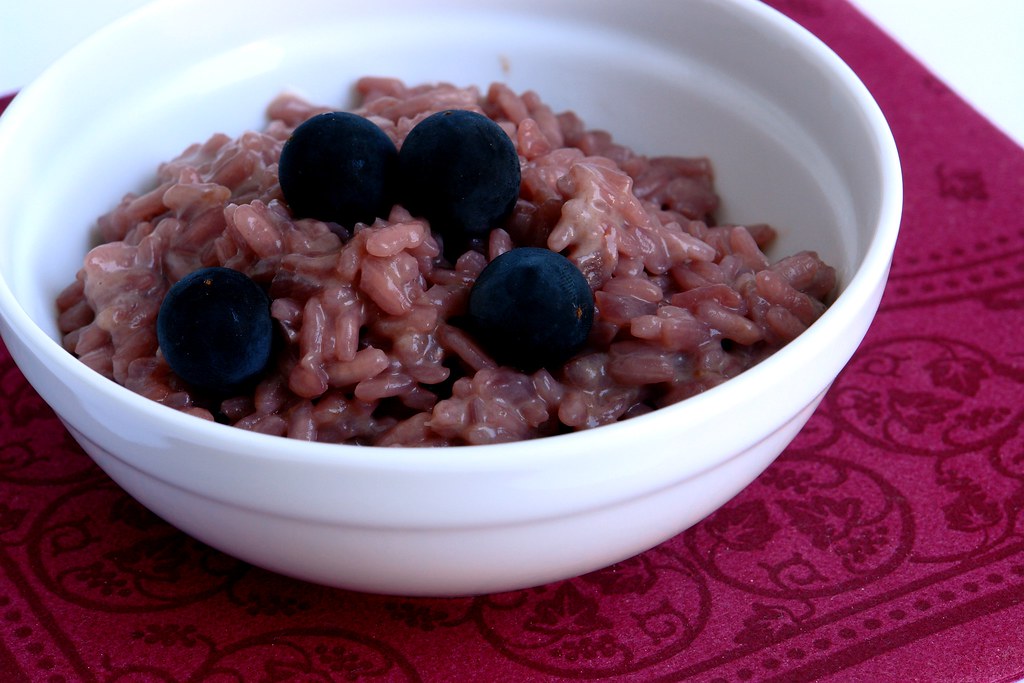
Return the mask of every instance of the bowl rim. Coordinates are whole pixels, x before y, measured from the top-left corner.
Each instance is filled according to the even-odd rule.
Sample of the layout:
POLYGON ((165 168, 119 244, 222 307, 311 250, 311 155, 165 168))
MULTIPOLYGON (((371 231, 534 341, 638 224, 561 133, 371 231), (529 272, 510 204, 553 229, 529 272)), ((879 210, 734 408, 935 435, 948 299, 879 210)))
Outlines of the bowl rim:
MULTIPOLYGON (((878 289, 886 279, 899 228, 903 201, 902 173, 896 145, 886 119, 865 85, 845 62, 816 36, 775 9, 755 0, 714 0, 733 13, 745 15, 744 20, 767 23, 838 81, 860 106, 878 161, 880 206, 870 242, 842 292, 816 323, 770 358, 722 384, 681 402, 635 418, 592 429, 527 441, 452 447, 384 447, 308 442, 257 433, 195 418, 143 397, 87 368, 39 327, 17 301, 0 271, 0 322, 5 336, 15 335, 46 363, 79 382, 94 386, 101 395, 150 419, 165 423, 169 429, 198 443, 246 458, 257 458, 372 470, 472 471, 498 472, 536 468, 571 451, 585 451, 598 445, 614 430, 625 433, 669 420, 696 420, 702 415, 719 413, 735 403, 734 397, 758 385, 764 378, 798 370, 806 348, 843 334, 853 317, 866 306, 877 305, 878 289)), ((180 1, 155 0, 121 17, 72 48, 17 94, 0 120, 0 153, 5 140, 30 115, 35 103, 69 71, 79 56, 102 48, 111 39, 139 22, 151 21, 180 1)), ((720 465, 719 460, 694 464, 691 474, 720 465)))

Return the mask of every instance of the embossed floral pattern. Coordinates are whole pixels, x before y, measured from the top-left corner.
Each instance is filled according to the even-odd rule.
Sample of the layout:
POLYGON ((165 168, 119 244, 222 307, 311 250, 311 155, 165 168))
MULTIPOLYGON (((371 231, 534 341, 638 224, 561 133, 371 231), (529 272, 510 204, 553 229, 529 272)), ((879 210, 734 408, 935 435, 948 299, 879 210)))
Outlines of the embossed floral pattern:
POLYGON ((1024 371, 999 360, 972 344, 939 337, 902 337, 868 344, 853 361, 826 399, 834 413, 865 440, 882 448, 927 456, 948 455, 976 450, 1006 437, 1024 413, 1024 402, 1008 398, 1019 397, 1024 371))
POLYGON ((726 507, 714 514, 707 524, 708 531, 728 547, 739 550, 761 550, 770 542, 780 528, 770 517, 763 501, 752 501, 726 507))
POLYGON ((923 366, 930 376, 932 385, 939 388, 947 388, 965 396, 971 397, 976 396, 981 387, 981 382, 989 376, 982 362, 977 359, 961 357, 950 356, 936 358, 923 366))

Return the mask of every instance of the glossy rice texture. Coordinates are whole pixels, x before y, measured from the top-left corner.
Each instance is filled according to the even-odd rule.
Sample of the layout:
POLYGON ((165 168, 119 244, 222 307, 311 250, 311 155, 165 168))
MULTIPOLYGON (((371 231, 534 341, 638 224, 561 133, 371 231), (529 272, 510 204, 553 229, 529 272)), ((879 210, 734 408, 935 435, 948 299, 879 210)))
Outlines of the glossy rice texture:
POLYGON ((498 83, 482 90, 443 84, 410 87, 393 79, 365 78, 356 85, 362 100, 356 111, 377 123, 399 145, 412 127, 431 113, 452 108, 480 110, 500 124, 516 144, 522 165, 521 195, 511 218, 450 263, 428 223, 396 205, 387 218, 350 229, 311 219, 293 220, 277 183, 277 159, 291 131, 308 117, 329 110, 288 93, 269 103, 267 128, 233 139, 220 133, 159 167, 156 187, 141 195, 130 195, 97 222, 100 244, 89 252, 76 278, 57 299, 64 347, 92 368, 140 394, 178 410, 250 430, 308 440, 392 446, 448 446, 522 440, 595 427, 670 405, 726 381, 784 346, 820 317, 836 284, 835 270, 808 251, 770 262, 765 252, 776 232, 767 225, 717 225, 714 218, 718 203, 710 161, 701 158, 647 157, 616 143, 607 132, 589 130, 575 113, 556 113, 533 92, 517 93, 498 83), (544 246, 566 254, 581 270, 596 295, 595 323, 585 348, 563 365, 527 374, 499 366, 460 324, 473 282, 489 260, 516 246, 544 246), (268 290, 279 335, 278 349, 266 375, 252 393, 215 401, 188 387, 169 369, 158 348, 154 323, 163 296, 171 284, 197 268, 223 265, 247 273, 268 290))

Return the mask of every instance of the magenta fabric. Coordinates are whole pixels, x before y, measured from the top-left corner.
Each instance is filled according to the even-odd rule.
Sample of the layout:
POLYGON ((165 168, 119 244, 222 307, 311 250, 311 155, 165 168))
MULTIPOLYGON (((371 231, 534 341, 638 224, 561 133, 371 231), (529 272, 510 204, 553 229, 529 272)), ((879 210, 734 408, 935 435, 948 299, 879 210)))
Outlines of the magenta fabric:
POLYGON ((695 528, 617 567, 530 590, 462 599, 412 599, 359 594, 302 583, 261 571, 202 545, 160 521, 124 494, 82 452, 0 349, 0 681, 590 681, 1012 681, 1024 675, 1024 293, 1024 153, 848 4, 829 0, 777 0, 772 3, 817 34, 846 60, 871 89, 891 123, 904 165, 906 196, 903 228, 882 310, 863 345, 790 449, 742 494, 695 528))

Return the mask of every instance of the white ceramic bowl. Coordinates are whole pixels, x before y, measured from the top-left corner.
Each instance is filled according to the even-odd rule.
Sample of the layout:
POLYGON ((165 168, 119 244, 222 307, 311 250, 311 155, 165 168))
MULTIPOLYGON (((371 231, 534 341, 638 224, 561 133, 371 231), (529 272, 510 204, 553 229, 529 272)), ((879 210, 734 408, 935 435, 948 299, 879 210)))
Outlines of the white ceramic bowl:
POLYGON ((898 229, 902 198, 899 162, 886 122, 861 82, 829 49, 788 19, 755 1, 707 0, 668 3, 657 0, 391 0, 385 4, 344 0, 178 0, 156 2, 106 29, 73 50, 18 96, 0 121, 0 159, 7 171, 0 187, 0 331, 20 369, 94 460, 130 494, 171 523, 214 547, 265 568, 325 584, 375 592, 429 595, 484 593, 531 586, 600 568, 650 548, 694 524, 740 491, 772 461, 798 432, 861 340, 876 312, 898 229), (421 450, 311 444, 251 433, 193 418, 148 401, 95 374, 61 349, 57 341, 54 296, 72 279, 88 247, 92 221, 130 190, 144 190, 157 164, 212 133, 262 127, 264 105, 283 89, 297 90, 317 101, 345 106, 353 79, 366 74, 399 76, 408 82, 448 81, 463 85, 505 81, 515 90, 534 89, 557 109, 574 109, 592 126, 607 129, 642 152, 711 156, 728 222, 770 222, 783 228, 777 255, 813 248, 840 271, 841 293, 829 311, 795 342, 758 367, 696 398, 639 418, 591 431, 516 444, 421 450))

